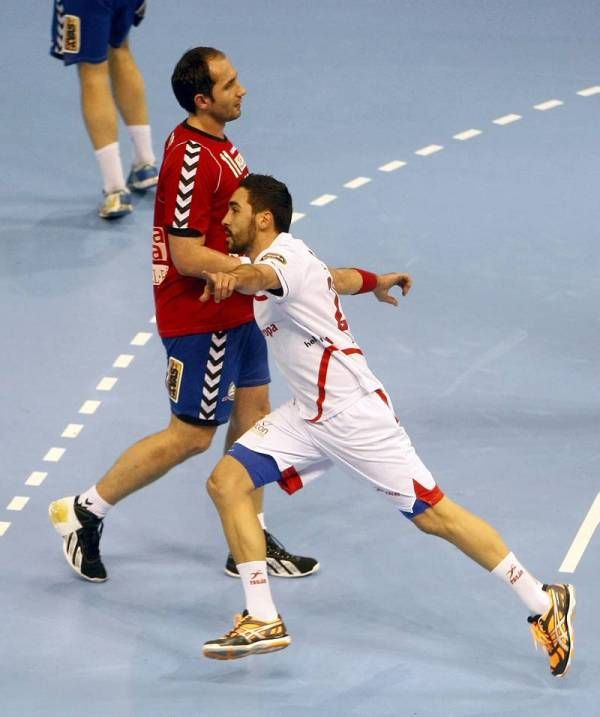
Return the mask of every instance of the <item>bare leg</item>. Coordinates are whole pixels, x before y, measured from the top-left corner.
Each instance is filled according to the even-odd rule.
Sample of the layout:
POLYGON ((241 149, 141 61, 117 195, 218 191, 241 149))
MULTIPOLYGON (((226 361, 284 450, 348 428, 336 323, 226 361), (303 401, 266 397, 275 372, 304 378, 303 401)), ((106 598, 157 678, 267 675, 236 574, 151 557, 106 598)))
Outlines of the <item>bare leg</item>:
POLYGON ((212 473, 207 483, 207 490, 219 513, 227 541, 236 564, 266 560, 266 547, 264 533, 258 520, 253 495, 257 490, 244 466, 231 456, 226 455, 221 460, 212 473))
POLYGON ((186 423, 172 415, 169 426, 164 430, 144 438, 127 449, 98 483, 96 487, 99 495, 106 501, 112 505, 134 492, 158 479, 168 471, 188 458, 209 448, 217 427, 198 426, 186 423))
MULTIPOLYGON (((237 389, 234 408, 228 427, 225 443, 225 452, 229 449, 233 443, 259 420, 270 412, 270 406, 268 390, 268 385, 237 389)), ((263 512, 264 494, 264 488, 254 489, 252 496, 256 514, 263 512)))
POLYGON ((146 101, 144 80, 126 41, 120 48, 109 48, 108 63, 110 78, 115 100, 120 113, 127 125, 149 125, 149 116, 146 101))
POLYGON ((97 150, 118 141, 118 120, 117 111, 111 90, 108 65, 107 61, 96 64, 84 63, 78 64, 81 95, 81 104, 84 121, 94 149, 97 150))
POLYGON ((413 519, 413 523, 424 532, 443 538, 454 545, 465 554, 490 572, 511 552, 498 532, 484 520, 466 510, 445 496, 440 502, 413 519))

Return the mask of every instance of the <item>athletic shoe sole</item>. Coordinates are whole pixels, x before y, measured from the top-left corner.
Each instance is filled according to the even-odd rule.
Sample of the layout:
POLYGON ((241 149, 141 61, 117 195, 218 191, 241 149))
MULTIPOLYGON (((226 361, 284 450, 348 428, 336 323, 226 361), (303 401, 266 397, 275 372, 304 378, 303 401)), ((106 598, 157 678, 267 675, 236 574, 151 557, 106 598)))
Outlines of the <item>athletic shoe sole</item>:
POLYGON ((209 659, 226 660, 232 660, 259 654, 265 654, 282 650, 289 646, 291 642, 291 637, 287 636, 281 638, 259 641, 247 646, 233 646, 205 645, 203 648, 203 655, 209 659))
POLYGON ((566 620, 569 632, 571 645, 567 664, 564 670, 560 675, 555 675, 558 677, 564 677, 567 673, 569 671, 572 659, 575 653, 574 647, 575 641, 575 634, 573 626, 573 621, 575 616, 576 606, 576 597, 574 585, 566 584, 569 595, 569 608, 567 611, 566 620))

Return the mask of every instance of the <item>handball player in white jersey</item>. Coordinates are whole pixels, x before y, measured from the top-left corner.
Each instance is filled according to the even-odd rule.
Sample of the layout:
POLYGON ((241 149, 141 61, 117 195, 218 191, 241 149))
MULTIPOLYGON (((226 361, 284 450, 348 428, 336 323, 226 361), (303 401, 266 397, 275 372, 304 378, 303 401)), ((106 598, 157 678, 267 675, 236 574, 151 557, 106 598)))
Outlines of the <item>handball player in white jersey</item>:
POLYGON ((360 269, 328 269, 305 244, 288 233, 293 204, 286 186, 270 176, 248 175, 233 194, 223 223, 232 253, 244 254, 252 260, 227 273, 206 274, 207 284, 203 299, 226 300, 234 291, 254 295, 255 319, 279 368, 289 384, 294 398, 257 423, 234 444, 212 473, 207 488, 217 508, 244 587, 246 608, 227 635, 204 643, 204 656, 217 659, 232 659, 286 648, 292 641, 272 599, 267 571, 264 534, 253 507, 252 491, 276 481, 290 494, 335 465, 370 482, 423 532, 442 537, 510 586, 526 606, 533 635, 548 653, 552 675, 561 676, 567 672, 573 655, 575 591, 569 584, 541 584, 521 564, 493 527, 446 497, 416 453, 406 433, 396 419, 390 399, 378 378, 370 370, 362 351, 351 334, 338 295, 373 291, 381 301, 396 304, 388 289, 398 284, 406 296, 412 281, 407 274, 376 275, 360 269))

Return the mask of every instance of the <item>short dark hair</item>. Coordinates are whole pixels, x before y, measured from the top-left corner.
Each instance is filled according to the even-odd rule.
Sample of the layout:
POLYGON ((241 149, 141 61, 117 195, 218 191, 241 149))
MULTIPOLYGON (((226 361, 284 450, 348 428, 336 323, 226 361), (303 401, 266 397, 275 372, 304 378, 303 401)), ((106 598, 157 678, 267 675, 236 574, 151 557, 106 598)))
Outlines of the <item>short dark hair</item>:
POLYGON ((202 94, 212 98, 212 89, 215 81, 210 77, 209 60, 225 57, 224 53, 212 47, 197 47, 186 51, 176 65, 171 78, 172 89, 180 105, 191 114, 195 114, 196 108, 194 99, 197 94, 202 94))
POLYGON ((239 186, 245 188, 248 192, 250 205, 255 213, 267 210, 273 214, 275 228, 279 232, 288 232, 290 227, 292 215, 292 198, 286 185, 282 182, 269 175, 250 174, 242 180, 239 186))

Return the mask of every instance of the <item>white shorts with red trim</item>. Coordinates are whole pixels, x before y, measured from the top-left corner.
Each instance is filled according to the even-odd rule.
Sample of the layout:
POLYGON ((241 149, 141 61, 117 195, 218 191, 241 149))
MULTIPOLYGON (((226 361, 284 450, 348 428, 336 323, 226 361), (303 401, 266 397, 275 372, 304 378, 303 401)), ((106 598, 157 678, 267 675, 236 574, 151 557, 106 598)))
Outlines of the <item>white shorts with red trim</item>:
POLYGON ((318 423, 311 423, 301 418, 291 401, 267 415, 236 442, 255 452, 268 455, 274 459, 281 474, 280 486, 291 494, 321 475, 335 464, 352 475, 366 479, 372 483, 376 490, 391 499, 402 512, 412 517, 438 502, 444 495, 414 449, 406 432, 395 418, 393 408, 382 391, 364 395, 353 404, 331 418, 318 423))

